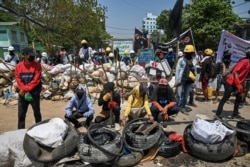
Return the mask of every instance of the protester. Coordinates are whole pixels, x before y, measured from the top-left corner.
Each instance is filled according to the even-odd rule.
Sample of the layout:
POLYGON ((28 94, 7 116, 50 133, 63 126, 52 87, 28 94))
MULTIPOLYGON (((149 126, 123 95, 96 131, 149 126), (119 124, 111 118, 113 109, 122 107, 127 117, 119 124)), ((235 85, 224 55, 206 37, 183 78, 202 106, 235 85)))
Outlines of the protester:
POLYGON ((177 103, 180 110, 183 114, 188 115, 188 112, 186 108, 187 98, 190 93, 191 89, 193 89, 193 85, 195 80, 195 61, 193 61, 193 55, 195 52, 194 46, 192 45, 186 45, 184 49, 184 56, 179 58, 178 59, 176 67, 175 79, 176 95, 177 103))
POLYGON ((16 65, 15 71, 15 75, 17 83, 17 90, 15 90, 19 93, 18 104, 18 129, 24 129, 25 127, 25 123, 26 115, 28 108, 29 104, 31 104, 34 113, 35 121, 36 123, 41 122, 42 118, 40 110, 40 94, 42 87, 41 80, 41 76, 42 68, 40 63, 36 62, 35 61, 35 53, 33 49, 31 48, 24 48, 23 51, 23 61, 22 61, 16 65))
POLYGON ((95 119, 95 123, 99 123, 104 121, 111 117, 110 116, 111 112, 115 115, 115 130, 118 131, 120 130, 120 109, 121 111, 120 102, 120 94, 114 90, 114 86, 115 86, 113 82, 109 82, 105 84, 103 90, 100 95, 98 101, 98 105, 101 106, 102 106, 102 111, 97 115, 95 119))
POLYGON ((213 51, 212 50, 208 48, 209 49, 205 49, 204 53, 204 57, 201 62, 201 72, 199 80, 200 81, 202 85, 202 89, 204 98, 203 97, 203 102, 207 102, 209 101, 208 96, 208 85, 210 77, 210 73, 212 69, 211 64, 213 51))
POLYGON ((122 60, 126 65, 127 66, 131 64, 131 60, 129 50, 125 50, 124 53, 124 58, 123 56, 122 60))
POLYGON ((135 50, 130 50, 131 66, 137 65, 135 64, 138 64, 138 58, 134 51, 135 50))
POLYGON ((128 98, 126 107, 122 121, 122 125, 125 126, 127 121, 129 121, 137 118, 141 118, 145 116, 147 114, 150 121, 154 121, 154 118, 151 113, 148 100, 147 89, 147 85, 146 83, 142 83, 133 88, 132 93, 128 98))
POLYGON ((13 46, 9 46, 8 48, 9 54, 5 56, 4 61, 5 59, 5 62, 9 63, 14 66, 16 66, 17 63, 19 63, 19 58, 17 54, 16 55, 15 50, 13 46))
POLYGON ((240 59, 233 69, 229 76, 226 79, 224 85, 225 90, 222 98, 219 103, 216 113, 216 116, 220 118, 222 118, 223 107, 226 101, 229 99, 233 92, 235 93, 236 98, 234 102, 234 106, 233 113, 230 117, 231 118, 242 118, 238 110, 239 110, 239 106, 242 100, 242 98, 241 94, 243 91, 243 87, 242 85, 249 73, 250 69, 250 62, 249 64, 250 56, 250 48, 247 48, 246 51, 246 57, 242 59, 240 59))
POLYGON ((168 63, 172 70, 174 67, 174 66, 176 59, 176 54, 174 53, 172 48, 170 48, 169 47, 168 52, 165 56, 165 58, 168 62, 168 63))
POLYGON ((173 115, 178 113, 179 109, 177 105, 177 104, 174 92, 172 88, 168 85, 168 80, 163 78, 159 80, 159 84, 155 88, 153 91, 153 92, 151 100, 152 104, 150 108, 150 109, 155 121, 158 121, 158 116, 160 112, 162 115, 163 120, 168 120, 168 116, 173 115))
POLYGON ((70 100, 67 105, 65 109, 65 119, 69 120, 70 122, 74 124, 75 128, 78 128, 82 126, 82 124, 77 120, 80 118, 86 117, 86 121, 84 125, 86 127, 88 127, 93 119, 94 112, 94 108, 89 97, 87 95, 86 90, 86 86, 81 84, 77 86, 75 90, 75 94, 70 100))
POLYGON ((81 42, 81 46, 82 46, 79 51, 80 62, 81 60, 80 64, 85 63, 91 63, 91 57, 93 56, 92 49, 93 48, 89 47, 87 40, 83 39, 81 42))

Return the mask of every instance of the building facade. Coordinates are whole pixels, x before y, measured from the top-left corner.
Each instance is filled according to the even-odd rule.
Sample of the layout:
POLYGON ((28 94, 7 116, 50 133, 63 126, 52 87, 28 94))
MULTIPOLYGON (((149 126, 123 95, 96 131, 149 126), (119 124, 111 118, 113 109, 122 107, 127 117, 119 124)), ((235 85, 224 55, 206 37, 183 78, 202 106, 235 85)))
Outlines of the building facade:
POLYGON ((8 55, 8 48, 11 44, 15 49, 15 52, 18 53, 24 48, 28 46, 28 42, 26 34, 24 30, 20 27, 18 22, 0 22, 0 57, 3 58, 7 53, 8 55))
POLYGON ((146 17, 144 18, 143 19, 142 24, 143 30, 148 31, 148 34, 152 34, 152 31, 153 33, 156 29, 157 30, 156 20, 158 16, 156 16, 151 13, 147 13, 146 17))

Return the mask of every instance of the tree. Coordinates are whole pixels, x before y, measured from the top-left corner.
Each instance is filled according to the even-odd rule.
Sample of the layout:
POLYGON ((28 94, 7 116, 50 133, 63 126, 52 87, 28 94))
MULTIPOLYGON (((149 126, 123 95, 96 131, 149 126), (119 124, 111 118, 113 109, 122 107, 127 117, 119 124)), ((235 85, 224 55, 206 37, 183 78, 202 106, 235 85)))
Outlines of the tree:
POLYGON ((19 19, 22 25, 25 29, 28 35, 28 39, 31 41, 38 41, 45 46, 47 51, 51 52, 55 51, 53 46, 59 46, 70 47, 75 49, 80 47, 80 41, 83 39, 87 39, 92 47, 97 47, 99 41, 110 36, 106 33, 103 20, 105 20, 106 7, 100 6, 97 2, 97 0, 77 0, 79 1, 71 0, 43 0, 45 1, 37 0, 22 0, 18 5, 12 0, 5 0, 1 6, 8 10, 8 14, 15 14, 19 19))
POLYGON ((207 48, 211 48, 216 51, 220 39, 221 31, 224 29, 230 32, 234 33, 234 29, 233 27, 235 22, 242 21, 237 15, 233 13, 232 8, 230 4, 230 1, 226 0, 202 0, 204 1, 196 0, 192 0, 191 4, 186 5, 183 12, 184 13, 183 18, 183 29, 187 29, 191 27, 196 45, 196 49, 203 50, 207 48))

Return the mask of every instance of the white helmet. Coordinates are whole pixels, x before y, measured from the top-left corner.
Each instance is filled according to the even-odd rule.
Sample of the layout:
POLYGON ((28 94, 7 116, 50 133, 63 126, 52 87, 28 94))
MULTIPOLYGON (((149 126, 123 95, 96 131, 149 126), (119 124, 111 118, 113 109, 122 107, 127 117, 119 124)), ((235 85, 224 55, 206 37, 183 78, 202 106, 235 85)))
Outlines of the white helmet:
POLYGON ((183 56, 183 52, 181 51, 179 51, 178 54, 178 56, 181 56, 179 57, 183 56))
POLYGON ((135 52, 136 51, 132 50, 131 49, 130 54, 134 54, 135 52))
POLYGON ((42 52, 41 56, 43 57, 47 57, 48 56, 46 52, 42 52))
POLYGON ((8 49, 8 51, 14 51, 15 50, 13 46, 9 46, 8 49))
POLYGON ((109 53, 109 57, 114 57, 114 55, 111 51, 111 53, 109 53))

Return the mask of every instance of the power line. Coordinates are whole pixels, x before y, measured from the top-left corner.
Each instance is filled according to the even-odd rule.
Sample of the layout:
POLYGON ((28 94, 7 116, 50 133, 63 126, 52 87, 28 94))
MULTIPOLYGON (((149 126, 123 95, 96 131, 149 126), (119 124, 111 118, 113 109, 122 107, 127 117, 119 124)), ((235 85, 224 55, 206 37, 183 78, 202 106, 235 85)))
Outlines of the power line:
POLYGON ((243 5, 249 2, 243 2, 243 3, 233 6, 233 8, 236 7, 243 5))
POLYGON ((135 29, 126 28, 122 28, 110 26, 105 26, 108 28, 120 30, 123 30, 130 31, 135 29))
POLYGON ((238 15, 248 13, 248 11, 246 11, 244 12, 238 13, 238 15))

